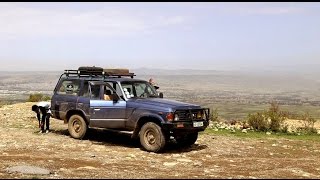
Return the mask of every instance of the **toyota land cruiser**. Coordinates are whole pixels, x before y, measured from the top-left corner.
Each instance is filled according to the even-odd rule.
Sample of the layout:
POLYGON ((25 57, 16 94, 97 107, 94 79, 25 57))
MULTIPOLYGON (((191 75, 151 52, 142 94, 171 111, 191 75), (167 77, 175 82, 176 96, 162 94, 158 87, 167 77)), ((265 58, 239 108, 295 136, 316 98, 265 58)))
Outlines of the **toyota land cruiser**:
POLYGON ((68 132, 73 138, 82 139, 86 134, 88 128, 102 128, 123 131, 131 131, 131 138, 139 138, 142 146, 146 151, 157 152, 163 150, 168 140, 173 138, 182 145, 189 146, 195 143, 198 137, 198 132, 205 130, 209 123, 209 108, 203 108, 198 105, 180 102, 163 98, 163 93, 157 93, 155 88, 148 82, 144 80, 134 78, 135 74, 130 73, 128 69, 104 69, 100 67, 90 67, 84 66, 77 69, 79 70, 66 70, 61 75, 56 85, 51 101, 52 114, 54 118, 61 120, 68 124, 68 132), (106 95, 109 98, 105 99, 106 95))

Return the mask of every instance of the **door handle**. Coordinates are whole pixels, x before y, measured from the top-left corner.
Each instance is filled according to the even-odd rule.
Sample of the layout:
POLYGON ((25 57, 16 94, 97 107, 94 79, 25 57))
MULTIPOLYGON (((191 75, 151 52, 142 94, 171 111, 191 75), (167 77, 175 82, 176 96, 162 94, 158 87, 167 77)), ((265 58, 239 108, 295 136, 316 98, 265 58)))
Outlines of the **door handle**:
POLYGON ((94 109, 94 111, 100 111, 100 109, 94 109))

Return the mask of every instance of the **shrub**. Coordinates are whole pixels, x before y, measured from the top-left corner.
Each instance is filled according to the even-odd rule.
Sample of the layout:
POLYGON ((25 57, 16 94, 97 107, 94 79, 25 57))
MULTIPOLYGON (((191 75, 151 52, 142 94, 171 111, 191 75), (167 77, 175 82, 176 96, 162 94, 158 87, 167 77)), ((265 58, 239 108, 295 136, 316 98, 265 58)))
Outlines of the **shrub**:
POLYGON ((267 113, 267 114, 270 119, 270 130, 274 131, 275 132, 279 132, 281 129, 284 122, 286 118, 286 116, 284 112, 280 111, 279 105, 277 103, 273 102, 272 102, 268 112, 267 113))
POLYGON ((51 97, 49 96, 44 96, 43 99, 43 101, 47 101, 51 100, 51 97))
POLYGON ((305 113, 302 117, 302 120, 304 124, 304 127, 298 129, 301 131, 308 134, 317 133, 317 131, 314 127, 314 125, 316 121, 309 113, 305 113))
POLYGON ((261 112, 263 113, 258 112, 254 114, 249 114, 248 119, 248 124, 254 129, 258 131, 266 131, 270 130, 274 132, 283 132, 288 130, 288 127, 283 125, 286 118, 286 116, 284 112, 280 111, 279 105, 275 102, 273 102, 272 101, 271 106, 268 111, 261 112))
POLYGON ((0 107, 4 107, 2 106, 7 105, 13 104, 13 101, 9 101, 5 100, 4 101, 0 101, 0 107))
POLYGON ((216 107, 213 111, 211 108, 210 113, 211 111, 210 116, 210 120, 213 122, 218 122, 219 120, 219 116, 217 108, 216 107))
POLYGON ((250 126, 254 129, 258 131, 264 131, 268 130, 269 126, 268 128, 268 121, 264 114, 265 113, 260 113, 258 112, 254 114, 249 114, 248 117, 248 122, 249 126, 250 126))
POLYGON ((29 95, 29 99, 26 101, 31 102, 36 102, 43 101, 47 101, 51 99, 49 96, 46 96, 40 93, 34 93, 36 94, 31 94, 29 95))
POLYGON ((280 130, 280 132, 284 133, 288 133, 289 131, 289 125, 283 125, 283 126, 280 130))

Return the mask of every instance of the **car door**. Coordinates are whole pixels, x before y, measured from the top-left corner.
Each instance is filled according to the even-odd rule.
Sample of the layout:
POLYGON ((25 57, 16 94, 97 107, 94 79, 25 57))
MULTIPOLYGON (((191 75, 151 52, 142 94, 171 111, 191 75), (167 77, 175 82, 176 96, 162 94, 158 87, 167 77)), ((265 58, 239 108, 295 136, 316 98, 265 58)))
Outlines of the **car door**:
POLYGON ((90 97, 90 121, 89 126, 92 127, 106 128, 115 129, 120 129, 125 128, 126 114, 126 101, 120 98, 115 89, 107 82, 94 81, 89 83, 90 97), (117 100, 104 100, 104 93, 106 90, 110 90, 114 96, 118 96, 117 100))
POLYGON ((66 119, 66 115, 68 111, 72 109, 76 109, 77 102, 80 89, 80 80, 78 79, 66 79, 62 81, 61 82, 58 87, 52 98, 51 106, 52 112, 54 117, 58 119, 66 119))

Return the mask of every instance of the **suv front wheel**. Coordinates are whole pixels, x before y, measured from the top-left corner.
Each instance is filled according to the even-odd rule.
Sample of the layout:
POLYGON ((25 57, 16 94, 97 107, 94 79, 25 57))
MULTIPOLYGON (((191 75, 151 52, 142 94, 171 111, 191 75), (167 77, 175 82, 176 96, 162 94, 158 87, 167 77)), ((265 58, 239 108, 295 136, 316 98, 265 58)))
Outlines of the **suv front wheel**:
POLYGON ((166 139, 162 131, 160 126, 155 123, 151 122, 148 122, 143 125, 140 131, 140 142, 143 147, 148 151, 154 152, 158 152, 162 150, 164 147, 166 143, 166 139))
POLYGON ((79 115, 72 115, 69 120, 68 123, 68 130, 71 136, 76 139, 81 139, 85 136, 87 129, 88 128, 86 123, 84 119, 79 115))

